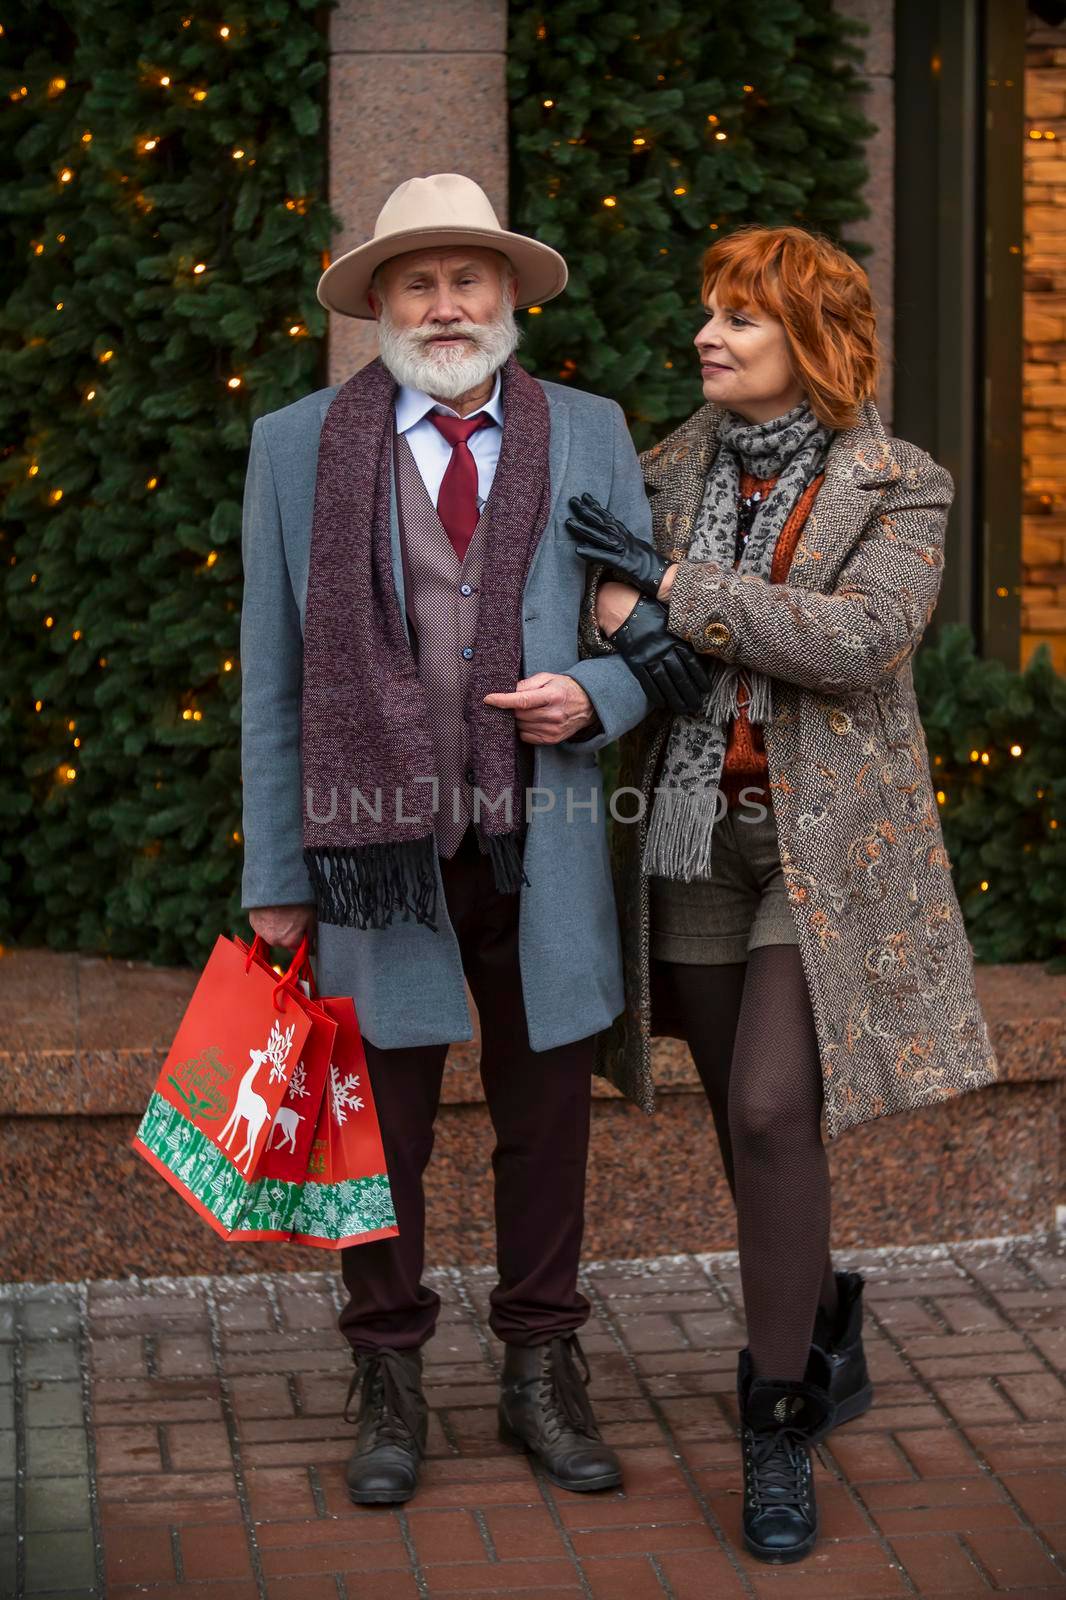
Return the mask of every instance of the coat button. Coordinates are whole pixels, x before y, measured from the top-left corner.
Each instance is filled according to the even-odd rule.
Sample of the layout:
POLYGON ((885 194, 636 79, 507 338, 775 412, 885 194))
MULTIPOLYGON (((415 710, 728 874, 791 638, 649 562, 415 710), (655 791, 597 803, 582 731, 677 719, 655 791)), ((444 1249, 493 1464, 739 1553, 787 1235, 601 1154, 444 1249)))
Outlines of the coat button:
POLYGON ((842 736, 852 732, 852 718, 845 712, 838 710, 834 710, 829 714, 828 723, 833 733, 842 736))
POLYGON ((473 592, 472 586, 466 583, 460 584, 459 592, 463 597, 470 596, 473 592))
POLYGON ((469 661, 474 657, 474 649, 471 647, 464 647, 462 651, 462 658, 469 661))
POLYGON ((723 622, 718 621, 708 624, 704 631, 704 642, 714 648, 723 648, 732 642, 732 632, 728 625, 723 622))

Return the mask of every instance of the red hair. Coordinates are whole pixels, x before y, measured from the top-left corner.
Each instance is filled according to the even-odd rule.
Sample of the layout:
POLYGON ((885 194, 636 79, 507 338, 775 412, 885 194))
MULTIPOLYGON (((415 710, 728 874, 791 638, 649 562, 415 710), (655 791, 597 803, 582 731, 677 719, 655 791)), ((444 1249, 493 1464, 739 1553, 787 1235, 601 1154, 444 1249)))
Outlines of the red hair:
POLYGON ((836 429, 854 426, 861 406, 876 392, 879 364, 876 319, 868 276, 856 261, 827 239, 793 226, 741 228, 709 247, 702 259, 704 301, 714 289, 720 304, 763 311, 784 325, 794 370, 820 423, 836 429))

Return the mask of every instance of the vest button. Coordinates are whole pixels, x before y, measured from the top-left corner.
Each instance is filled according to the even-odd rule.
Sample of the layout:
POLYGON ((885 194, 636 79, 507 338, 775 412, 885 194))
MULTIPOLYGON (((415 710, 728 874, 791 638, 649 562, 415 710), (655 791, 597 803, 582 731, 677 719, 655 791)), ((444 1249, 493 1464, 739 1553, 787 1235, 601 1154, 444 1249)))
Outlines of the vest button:
POLYGON ((828 720, 829 726, 834 734, 842 736, 851 732, 853 726, 851 717, 846 713, 835 708, 829 715, 828 720))
POLYGON ((462 651, 462 657, 466 660, 471 660, 474 655, 474 649, 471 647, 464 647, 462 651))
POLYGON ((473 592, 472 586, 466 583, 460 585, 459 591, 462 596, 470 596, 473 592))

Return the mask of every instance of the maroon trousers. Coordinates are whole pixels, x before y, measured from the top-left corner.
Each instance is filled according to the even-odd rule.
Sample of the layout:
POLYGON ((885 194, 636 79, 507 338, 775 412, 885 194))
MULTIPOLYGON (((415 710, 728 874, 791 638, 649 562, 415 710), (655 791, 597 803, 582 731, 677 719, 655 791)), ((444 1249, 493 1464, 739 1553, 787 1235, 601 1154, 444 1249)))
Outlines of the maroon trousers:
MULTIPOLYGON (((518 947, 519 896, 497 893, 489 859, 480 855, 475 834, 469 829, 453 859, 440 861, 446 901, 481 1024, 481 1078, 496 1137, 493 1155, 498 1282, 490 1296, 490 1326, 502 1341, 530 1347, 579 1328, 589 1316, 589 1304, 577 1290, 589 1132, 593 1036, 541 1053, 530 1049, 520 978, 518 947)), ((422 1283, 425 1212, 422 1179, 432 1151, 447 1045, 381 1050, 366 1041, 367 1064, 380 1122, 400 1236, 342 1250, 342 1272, 349 1299, 339 1319, 340 1328, 355 1350, 420 1347, 434 1333, 440 1297, 422 1283)))

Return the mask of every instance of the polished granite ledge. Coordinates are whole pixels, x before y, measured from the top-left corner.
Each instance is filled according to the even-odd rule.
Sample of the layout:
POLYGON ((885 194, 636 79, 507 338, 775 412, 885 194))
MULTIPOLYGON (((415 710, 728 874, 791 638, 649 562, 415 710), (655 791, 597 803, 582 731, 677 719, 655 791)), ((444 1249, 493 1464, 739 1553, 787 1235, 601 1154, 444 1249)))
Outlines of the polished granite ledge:
MULTIPOLYGON (((156 967, 145 963, 40 950, 6 949, 0 962, 0 1113, 8 1115, 129 1115, 142 1111, 198 977, 193 969, 156 967)), ((978 990, 1006 1083, 1026 1083, 1066 1079, 1066 975, 1050 975, 1038 963, 978 967, 978 990)), ((482 1100, 475 1043, 454 1045, 449 1055, 443 1098, 448 1105, 476 1104, 482 1100)), ((679 1041, 664 1039, 655 1043, 656 1080, 664 1092, 701 1092, 687 1050, 679 1041)), ((614 1097, 615 1090, 597 1078, 593 1093, 602 1098, 614 1097)))

